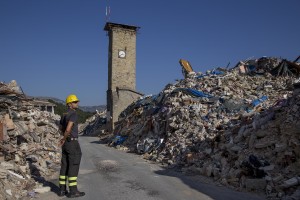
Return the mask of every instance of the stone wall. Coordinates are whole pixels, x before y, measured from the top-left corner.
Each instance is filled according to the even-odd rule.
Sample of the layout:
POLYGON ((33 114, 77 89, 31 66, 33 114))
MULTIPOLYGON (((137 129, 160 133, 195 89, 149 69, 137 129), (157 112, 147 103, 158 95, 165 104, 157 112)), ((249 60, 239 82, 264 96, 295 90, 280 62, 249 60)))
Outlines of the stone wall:
POLYGON ((136 36, 135 32, 128 30, 117 30, 113 30, 112 35, 110 39, 113 44, 111 59, 112 59, 111 73, 111 77, 108 78, 111 79, 111 85, 109 85, 109 89, 115 90, 117 86, 118 87, 124 87, 129 88, 135 90, 136 84, 136 36), (118 50, 126 50, 126 58, 118 58, 118 50))
POLYGON ((113 130, 114 124, 118 119, 119 114, 130 104, 140 96, 134 92, 136 88, 136 33, 137 27, 119 24, 107 23, 105 29, 105 30, 109 31, 109 50, 108 73, 108 79, 107 102, 107 109, 109 116, 108 115, 109 130, 113 130), (126 51, 126 57, 120 58, 118 54, 120 50, 126 51), (118 89, 129 89, 127 90, 122 90, 122 92, 118 89))

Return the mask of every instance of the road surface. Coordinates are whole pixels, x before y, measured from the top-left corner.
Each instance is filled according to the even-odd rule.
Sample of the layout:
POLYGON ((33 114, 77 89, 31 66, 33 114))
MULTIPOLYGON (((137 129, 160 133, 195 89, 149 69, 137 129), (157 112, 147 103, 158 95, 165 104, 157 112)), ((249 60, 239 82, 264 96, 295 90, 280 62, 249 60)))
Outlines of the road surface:
MULTIPOLYGON (((80 137, 80 142, 83 154, 78 180, 78 187, 80 191, 84 191, 87 195, 76 199, 83 200, 246 200, 261 200, 265 198, 254 194, 238 192, 221 186, 217 186, 206 178, 199 176, 186 176, 174 170, 167 169, 143 159, 138 155, 124 152, 107 146, 101 143, 97 137, 80 137)), ((52 191, 44 194, 38 195, 36 199, 50 200, 69 199, 65 197, 58 197, 55 193, 58 189, 56 180, 51 181, 52 191)))

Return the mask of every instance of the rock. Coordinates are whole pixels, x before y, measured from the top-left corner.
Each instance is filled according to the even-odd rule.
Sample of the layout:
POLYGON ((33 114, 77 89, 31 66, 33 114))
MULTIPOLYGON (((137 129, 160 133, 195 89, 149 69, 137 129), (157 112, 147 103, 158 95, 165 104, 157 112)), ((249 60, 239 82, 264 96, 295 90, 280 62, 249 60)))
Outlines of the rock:
POLYGON ((39 194, 49 192, 51 189, 48 185, 47 187, 42 187, 36 188, 33 190, 37 193, 41 193, 39 194))
POLYGON ((246 179, 245 182, 245 186, 248 191, 260 191, 265 189, 267 184, 267 183, 265 179, 246 179))

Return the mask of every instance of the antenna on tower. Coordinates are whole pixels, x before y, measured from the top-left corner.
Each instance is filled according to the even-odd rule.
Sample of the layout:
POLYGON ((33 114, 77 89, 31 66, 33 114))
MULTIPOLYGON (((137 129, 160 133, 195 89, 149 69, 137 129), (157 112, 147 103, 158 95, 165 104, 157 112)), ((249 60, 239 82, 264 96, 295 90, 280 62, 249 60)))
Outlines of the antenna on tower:
POLYGON ((107 23, 110 19, 110 9, 109 0, 106 2, 108 2, 108 6, 106 6, 106 21, 107 23))

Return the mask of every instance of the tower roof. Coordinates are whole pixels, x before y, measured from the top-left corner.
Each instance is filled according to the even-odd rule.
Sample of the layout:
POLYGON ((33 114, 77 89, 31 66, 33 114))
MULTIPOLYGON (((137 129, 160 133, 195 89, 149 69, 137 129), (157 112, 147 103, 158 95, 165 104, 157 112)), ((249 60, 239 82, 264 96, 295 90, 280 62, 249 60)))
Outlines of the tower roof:
POLYGON ((121 28, 128 29, 136 31, 141 27, 136 26, 121 24, 109 22, 108 21, 105 25, 104 30, 107 31, 111 30, 112 28, 117 27, 121 28))

